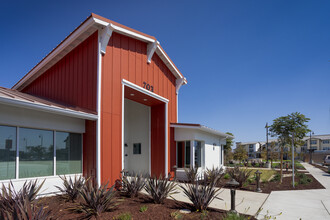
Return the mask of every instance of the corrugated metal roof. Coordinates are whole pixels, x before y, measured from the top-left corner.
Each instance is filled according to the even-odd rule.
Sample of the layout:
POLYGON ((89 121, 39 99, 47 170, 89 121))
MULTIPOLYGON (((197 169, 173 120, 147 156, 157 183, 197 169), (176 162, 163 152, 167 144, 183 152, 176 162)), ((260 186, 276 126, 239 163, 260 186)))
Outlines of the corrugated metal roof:
POLYGON ((61 114, 64 115, 71 115, 74 117, 75 114, 78 118, 93 119, 97 118, 96 112, 93 112, 73 106, 66 105, 38 97, 24 93, 20 92, 16 90, 0 87, 0 104, 12 105, 24 108, 28 108, 38 110, 61 114))

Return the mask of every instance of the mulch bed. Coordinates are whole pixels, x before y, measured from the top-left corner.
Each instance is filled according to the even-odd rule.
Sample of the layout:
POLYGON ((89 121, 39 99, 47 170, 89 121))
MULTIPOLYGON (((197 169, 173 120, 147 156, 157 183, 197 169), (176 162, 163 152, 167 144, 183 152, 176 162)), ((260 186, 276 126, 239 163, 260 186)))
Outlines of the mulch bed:
MULTIPOLYGON (((269 182, 263 182, 259 185, 263 193, 270 193, 273 191, 294 190, 299 190, 320 189, 324 189, 323 185, 321 184, 311 175, 306 174, 308 177, 312 179, 312 182, 305 184, 299 184, 293 188, 292 185, 292 176, 288 177, 284 177, 282 182, 280 185, 279 181, 269 182)), ((255 191, 256 189, 256 182, 244 186, 239 190, 255 191)), ((296 176, 295 178, 295 182, 299 182, 300 178, 296 176)), ((290 173, 289 171, 288 174, 290 173)))
POLYGON ((328 168, 326 167, 315 164, 310 164, 312 165, 317 168, 318 168, 327 173, 328 173, 328 168))
MULTIPOLYGON (((136 220, 155 219, 175 219, 170 215, 181 209, 188 209, 192 210, 192 207, 188 204, 182 202, 178 202, 173 200, 167 199, 164 204, 154 204, 146 195, 140 195, 135 198, 129 198, 122 196, 118 196, 118 199, 121 200, 117 208, 110 212, 102 213, 99 219, 116 219, 119 215, 130 212, 132 219, 136 220), (141 206, 146 206, 149 208, 144 212, 140 212, 141 206)), ((74 219, 83 219, 84 214, 80 213, 75 213, 67 209, 75 205, 73 203, 64 201, 61 196, 55 196, 51 197, 47 197, 39 199, 38 204, 48 209, 52 210, 51 219, 69 220, 74 219)), ((226 215, 226 211, 212 209, 208 209, 207 216, 202 219, 223 219, 226 215)), ((189 214, 184 214, 180 213, 184 219, 201 219, 201 212, 192 212, 189 214)), ((249 219, 255 219, 254 217, 249 219)))

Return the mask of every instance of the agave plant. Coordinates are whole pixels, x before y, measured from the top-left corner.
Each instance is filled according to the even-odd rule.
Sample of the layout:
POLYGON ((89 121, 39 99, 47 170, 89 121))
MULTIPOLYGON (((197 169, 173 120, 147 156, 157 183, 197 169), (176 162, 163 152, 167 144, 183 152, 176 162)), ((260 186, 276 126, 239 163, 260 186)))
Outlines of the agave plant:
POLYGON ((149 195, 152 199, 154 203, 159 204, 163 203, 166 198, 173 195, 174 194, 178 193, 175 189, 177 185, 175 182, 172 182, 168 179, 170 178, 163 178, 160 174, 160 177, 158 178, 156 177, 152 178, 148 178, 145 184, 145 189, 149 195))
POLYGON ((198 174, 198 167, 191 167, 189 168, 185 168, 185 173, 187 178, 189 182, 193 183, 197 180, 198 174))
POLYGON ((243 185, 248 179, 252 171, 253 170, 243 169, 238 168, 240 167, 236 167, 232 169, 228 169, 227 173, 229 174, 231 178, 236 180, 239 184, 239 188, 243 186, 243 185))
POLYGON ((80 191, 85 183, 85 179, 81 176, 77 177, 77 174, 74 178, 74 181, 71 177, 67 178, 66 176, 60 177, 63 181, 63 188, 56 186, 56 188, 58 188, 63 195, 64 198, 66 198, 66 200, 74 202, 78 197, 80 195, 80 191))
POLYGON ((133 177, 122 176, 122 190, 124 193, 132 198, 132 197, 136 197, 138 194, 143 188, 145 184, 142 174, 138 174, 140 175, 136 175, 133 177))
POLYGON ((208 184, 212 182, 214 182, 216 187, 217 186, 218 186, 223 175, 224 175, 224 172, 223 168, 215 168, 213 167, 212 169, 208 169, 208 167, 204 173, 204 181, 208 184))
POLYGON ((205 185, 201 184, 197 181, 193 184, 188 184, 182 185, 180 186, 186 196, 192 203, 195 210, 201 212, 207 209, 210 204, 214 199, 218 199, 221 200, 218 196, 220 188, 216 188, 215 185, 216 179, 213 180, 205 185))
POLYGON ((85 213, 85 217, 87 218, 91 218, 93 216, 100 216, 101 213, 109 211, 116 207, 116 191, 114 191, 114 186, 113 186, 108 189, 108 183, 103 185, 99 187, 95 184, 92 183, 92 181, 87 181, 83 186, 80 192, 82 199, 82 201, 77 205, 71 208, 70 209, 74 211, 81 212, 85 213))

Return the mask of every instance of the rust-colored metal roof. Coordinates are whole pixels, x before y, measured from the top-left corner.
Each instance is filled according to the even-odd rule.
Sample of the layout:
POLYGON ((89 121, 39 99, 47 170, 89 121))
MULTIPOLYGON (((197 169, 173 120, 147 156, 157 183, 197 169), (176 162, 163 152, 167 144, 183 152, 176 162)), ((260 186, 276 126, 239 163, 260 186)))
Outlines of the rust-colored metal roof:
POLYGON ((76 113, 77 115, 81 115, 83 116, 85 112, 87 117, 89 114, 92 118, 94 114, 96 117, 98 113, 83 109, 73 106, 66 105, 48 100, 35 96, 20 92, 16 90, 0 87, 0 103, 9 104, 14 104, 17 106, 30 106, 34 108, 35 109, 46 109, 53 110, 54 114, 57 110, 59 112, 64 110, 73 115, 76 113))

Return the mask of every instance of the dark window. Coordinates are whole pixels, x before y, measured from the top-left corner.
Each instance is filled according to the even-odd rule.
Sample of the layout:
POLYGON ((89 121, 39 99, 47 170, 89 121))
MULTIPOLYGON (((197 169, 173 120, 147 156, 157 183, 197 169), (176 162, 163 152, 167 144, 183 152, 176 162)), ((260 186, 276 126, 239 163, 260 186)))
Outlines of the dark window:
POLYGON ((16 162, 16 127, 2 126, 0 126, 0 180, 10 179, 14 179, 15 178, 16 162))
POLYGON ((54 154, 53 135, 53 131, 41 130, 24 128, 20 128, 19 131, 19 178, 36 177, 45 176, 49 176, 54 174, 54 154))
POLYGON ((133 146, 133 154, 141 154, 141 143, 134 143, 133 146))
POLYGON ((56 173, 57 175, 82 173, 82 139, 81 134, 70 133, 62 132, 56 132, 56 173))

